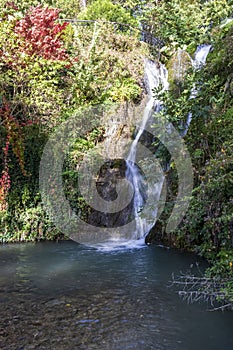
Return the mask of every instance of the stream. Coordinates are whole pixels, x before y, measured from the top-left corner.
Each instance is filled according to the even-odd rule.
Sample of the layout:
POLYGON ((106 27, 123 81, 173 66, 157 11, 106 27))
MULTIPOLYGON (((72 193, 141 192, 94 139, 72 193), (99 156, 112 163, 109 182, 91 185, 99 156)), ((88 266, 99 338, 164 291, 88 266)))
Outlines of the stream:
MULTIPOLYGON (((207 305, 203 303, 188 304, 180 298, 170 283, 172 274, 178 275, 190 269, 192 263, 195 267, 198 260, 196 256, 157 246, 142 246, 138 248, 118 248, 108 249, 104 246, 97 248, 80 245, 71 240, 57 243, 49 242, 45 243, 4 245, 0 247, 0 262, 1 266, 0 285, 1 316, 0 323, 0 350, 50 349, 63 350, 79 349, 112 350, 147 350, 151 349, 156 350, 189 350, 204 349, 209 350, 232 349, 233 343, 233 312, 210 312, 207 305)), ((205 262, 199 261, 201 267, 205 262)))

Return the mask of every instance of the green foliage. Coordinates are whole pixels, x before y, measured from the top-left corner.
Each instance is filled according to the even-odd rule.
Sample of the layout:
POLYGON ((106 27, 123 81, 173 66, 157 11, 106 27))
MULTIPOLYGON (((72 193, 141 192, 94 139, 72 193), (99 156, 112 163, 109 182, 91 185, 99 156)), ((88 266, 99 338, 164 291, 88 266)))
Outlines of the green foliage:
MULTIPOLYGON (((14 214, 9 211, 4 212, 0 212, 0 229, 1 227, 0 241, 1 243, 10 242, 23 242, 32 241, 49 240, 53 240, 61 238, 65 238, 56 229, 51 222, 45 212, 41 206, 41 204, 38 204, 34 207, 28 207, 26 206, 20 210, 22 211, 17 210, 14 214)), ((18 198, 15 199, 18 200, 18 198)))
MULTIPOLYGON (((230 250, 231 249, 222 248, 220 252, 216 255, 216 259, 214 265, 208 269, 206 274, 208 277, 212 277, 221 276, 221 278, 229 278, 229 276, 233 277, 233 253, 232 249, 230 250)), ((226 288, 226 289, 231 288, 231 293, 233 296, 233 288, 232 283, 227 283, 226 288)), ((231 301, 233 301, 233 299, 231 296, 231 301)), ((229 297, 230 296, 226 297, 229 298, 229 297)))
POLYGON ((56 8, 61 10, 61 14, 60 16, 64 18, 76 18, 80 11, 80 2, 76 0, 13 0, 15 1, 0 0, 0 10, 3 15, 9 14, 13 14, 15 17, 15 12, 17 11, 19 16, 22 17, 31 7, 35 7, 39 5, 41 5, 44 7, 48 6, 49 7, 56 8))
MULTIPOLYGON (((194 251, 209 260, 212 265, 207 271, 207 276, 223 278, 221 298, 232 301, 232 283, 228 282, 232 278, 233 240, 233 156, 233 149, 232 134, 233 130, 232 81, 233 68, 232 63, 232 22, 227 25, 216 27, 211 33, 211 40, 214 46, 213 51, 209 54, 206 67, 196 72, 187 71, 186 76, 176 90, 166 92, 163 97, 165 107, 163 112, 168 120, 172 121, 181 131, 190 110, 192 114, 192 121, 188 132, 185 138, 192 160, 195 179, 195 185, 189 208, 181 224, 171 237, 164 237, 176 246, 194 251), (198 92, 195 99, 190 99, 190 92, 194 82, 198 92)), ((175 192, 170 197, 171 205, 175 199, 175 192)), ((171 170, 170 179, 175 171, 171 170)), ((164 220, 168 219, 164 215, 164 220)))
POLYGON ((85 20, 99 20, 103 21, 103 20, 112 22, 116 22, 133 26, 137 27, 138 21, 133 17, 132 17, 130 13, 121 6, 116 4, 113 4, 113 2, 109 0, 96 0, 91 3, 84 11, 80 13, 79 18, 85 20))
POLYGON ((35 125, 31 125, 24 129, 25 147, 25 164, 24 164, 27 175, 23 176, 18 162, 14 154, 10 154, 9 170, 12 181, 11 185, 11 189, 8 195, 8 207, 7 211, 1 213, 0 231, 2 234, 1 241, 33 240, 36 239, 44 239, 46 234, 50 235, 50 231, 55 232, 54 228, 48 220, 40 205, 40 196, 38 192, 38 171, 40 156, 47 138, 46 134, 42 132, 39 127, 35 125), (48 230, 46 231, 45 226, 48 230))
MULTIPOLYGON (((9 105, 9 110, 15 121, 19 124, 24 142, 22 146, 25 171, 23 175, 16 156, 11 146, 8 153, 9 161, 9 175, 12 181, 10 190, 7 195, 7 210, 1 210, 1 218, 0 229, 2 233, 1 240, 6 241, 49 239, 55 239, 60 236, 48 219, 41 205, 38 189, 39 163, 42 151, 51 130, 65 119, 88 105, 108 104, 114 101, 139 100, 141 93, 141 81, 143 74, 143 56, 145 52, 144 46, 139 43, 135 35, 130 37, 114 30, 114 26, 104 23, 86 27, 68 24, 59 39, 67 59, 51 58, 43 55, 44 50, 36 50, 29 54, 26 49, 32 49, 36 41, 33 37, 33 45, 27 46, 28 32, 24 36, 18 35, 15 29, 19 19, 24 19, 27 10, 33 2, 17 2, 15 6, 5 7, 3 19, 0 23, 0 33, 2 39, 0 45, 1 54, 0 63, 0 91, 1 101, 6 100, 9 105)), ((93 147, 102 134, 103 130, 94 129, 86 138, 80 138, 75 141, 75 147, 68 157, 64 170, 64 185, 66 189, 66 193, 74 208, 80 208, 87 209, 82 197, 75 191, 78 175, 76 169, 78 163, 82 158, 84 152, 93 147)), ((46 28, 39 26, 37 30, 45 30, 39 34, 42 42, 45 38, 46 28)), ((6 138, 6 130, 1 116, 1 134, 6 138)), ((118 14, 123 13, 125 21, 131 18, 124 9, 121 13, 118 5, 118 14)), ((63 9, 62 16, 68 13, 68 7, 63 9)), ((45 4, 50 6, 55 4, 55 0, 45 4)), ((0 152, 0 157, 4 162, 4 152, 0 152)), ((69 7, 72 2, 66 2, 69 7)))
MULTIPOLYGON (((75 140, 71 149, 65 160, 62 173, 64 190, 65 194, 69 201, 71 207, 83 220, 87 220, 90 209, 82 195, 80 189, 78 185, 80 180, 80 175, 78 170, 80 162, 82 161, 84 156, 92 150, 103 137, 104 132, 103 128, 98 127, 93 129, 86 137, 80 137, 75 140)), ((98 155, 97 152, 94 152, 95 159, 98 155)))
POLYGON ((80 1, 76 0, 47 0, 47 3, 51 6, 57 8, 61 10, 60 15, 61 18, 77 18, 81 10, 80 3, 80 1))
POLYGON ((178 46, 185 48, 188 47, 191 53, 196 45, 210 41, 209 33, 211 28, 217 26, 221 21, 232 13, 232 1, 222 0, 212 0, 208 1, 194 0, 188 3, 184 0, 177 0, 167 1, 163 0, 158 2, 157 6, 151 7, 151 18, 153 18, 151 25, 154 30, 155 35, 162 37, 167 46, 162 49, 167 54, 171 55, 178 46))
POLYGON ((141 89, 139 85, 143 72, 141 62, 143 58, 143 52, 142 47, 138 42, 137 38, 127 36, 114 32, 114 28, 110 25, 106 24, 99 24, 95 23, 91 28, 79 26, 73 28, 73 36, 71 52, 79 58, 73 65, 69 71, 69 77, 72 81, 72 85, 71 89, 72 97, 71 105, 74 104, 78 105, 103 103, 105 101, 116 101, 138 99, 141 93, 141 89))

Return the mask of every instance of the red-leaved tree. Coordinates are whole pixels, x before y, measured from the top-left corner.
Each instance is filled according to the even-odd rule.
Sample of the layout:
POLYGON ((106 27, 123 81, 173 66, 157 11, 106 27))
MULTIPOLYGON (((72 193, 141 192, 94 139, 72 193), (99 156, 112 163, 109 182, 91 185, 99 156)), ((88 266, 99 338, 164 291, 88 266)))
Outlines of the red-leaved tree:
POLYGON ((66 60, 68 57, 61 38, 62 33, 68 24, 67 22, 60 24, 56 22, 58 20, 59 10, 46 7, 37 6, 29 10, 23 19, 17 21, 15 27, 15 33, 24 39, 24 47, 22 48, 25 52, 27 54, 31 55, 35 54, 41 56, 46 59, 57 60, 66 60))
MULTIPOLYGON (((22 104, 21 95, 23 90, 30 92, 30 79, 36 79, 37 75, 30 71, 30 67, 33 67, 32 62, 37 61, 50 60, 50 68, 54 61, 61 61, 68 66, 70 65, 70 58, 66 50, 62 39, 62 35, 68 23, 59 24, 58 21, 59 10, 40 6, 31 8, 21 20, 15 19, 10 19, 5 15, 1 29, 3 36, 1 37, 0 52, 0 63, 3 70, 7 78, 0 81, 1 94, 0 115, 0 123, 6 131, 6 140, 2 149, 1 156, 3 160, 0 171, 0 211, 7 209, 7 196, 10 189, 11 182, 9 172, 9 145, 11 145, 11 149, 18 161, 23 174, 26 175, 26 171, 24 167, 24 135, 23 128, 29 124, 30 122, 22 109, 22 104)), ((17 11, 17 7, 11 2, 8 6, 12 11, 11 18, 14 17, 14 11, 17 11)))

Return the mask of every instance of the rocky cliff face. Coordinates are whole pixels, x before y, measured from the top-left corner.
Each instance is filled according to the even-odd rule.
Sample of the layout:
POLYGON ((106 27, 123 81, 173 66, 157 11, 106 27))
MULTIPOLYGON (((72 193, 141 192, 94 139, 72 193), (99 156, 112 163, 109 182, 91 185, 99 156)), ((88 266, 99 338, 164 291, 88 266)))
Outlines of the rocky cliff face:
MULTIPOLYGON (((101 124, 105 131, 103 141, 99 144, 98 151, 99 154, 102 159, 102 164, 96 182, 97 193, 106 201, 114 201, 117 197, 117 183, 125 179, 126 167, 125 159, 127 158, 136 124, 140 122, 142 118, 147 99, 145 94, 140 104, 136 105, 126 102, 120 105, 117 105, 109 111, 104 113, 101 119, 101 124)), ((103 212, 91 209, 88 219, 88 222, 93 225, 104 227, 116 227, 124 225, 130 220, 130 214, 132 211, 132 203, 130 203, 120 211, 112 213, 103 212)))
POLYGON ((190 56, 186 51, 179 48, 178 49, 170 59, 167 65, 168 73, 168 77, 170 88, 173 92, 175 95, 179 95, 180 91, 180 87, 182 86, 182 82, 186 73, 188 69, 192 67, 192 61, 190 56))

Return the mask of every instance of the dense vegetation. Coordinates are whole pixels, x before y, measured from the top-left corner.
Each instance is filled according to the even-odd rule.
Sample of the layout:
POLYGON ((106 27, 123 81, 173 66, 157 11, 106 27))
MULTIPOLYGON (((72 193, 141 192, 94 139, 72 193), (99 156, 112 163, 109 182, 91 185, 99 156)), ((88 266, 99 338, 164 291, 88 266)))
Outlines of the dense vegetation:
POLYGON ((162 12, 163 24, 159 29, 166 32, 167 44, 162 50, 163 58, 170 70, 170 91, 164 94, 165 116, 175 124, 182 131, 189 112, 192 111, 192 121, 185 139, 192 159, 195 185, 191 202, 186 216, 177 230, 172 235, 166 235, 163 231, 175 197, 176 187, 176 171, 172 166, 167 178, 171 185, 170 200, 156 230, 157 236, 177 247, 194 251, 208 259, 213 264, 207 271, 207 275, 212 277, 216 286, 208 287, 218 298, 233 301, 232 281, 233 271, 233 182, 232 152, 233 148, 232 138, 233 122, 232 95, 232 75, 233 71, 232 60, 233 21, 224 19, 232 14, 232 2, 211 1, 202 3, 194 0, 190 6, 190 11, 195 8, 194 16, 190 16, 189 11, 183 9, 181 3, 175 1, 163 4, 173 8, 169 13, 169 17, 174 19, 165 22, 166 12, 162 12), (208 43, 212 45, 212 50, 208 56, 206 66, 194 72, 187 63, 187 55, 183 55, 183 78, 177 77, 172 71, 172 64, 177 58, 176 53, 177 46, 184 49, 192 55, 198 41, 202 43, 208 43), (189 98, 194 82, 198 93, 195 99, 189 98), (174 25, 175 12, 180 15, 178 24, 174 25), (219 282, 219 276, 226 280, 219 282), (194 29, 199 24, 199 30, 194 29))
MULTIPOLYGON (((142 93, 143 57, 151 52, 170 68, 170 91, 164 94, 164 113, 181 131, 190 110, 192 114, 192 121, 185 140, 192 158, 195 180, 192 200, 186 216, 177 230, 171 235, 161 234, 172 205, 176 187, 176 171, 172 165, 168 177, 170 185, 170 199, 160 220, 156 236, 177 247, 192 250, 206 258, 213 264, 207 272, 210 277, 221 278, 221 298, 233 301, 233 290, 231 280, 233 276, 233 163, 232 154, 233 106, 232 102, 233 88, 233 21, 229 19, 233 12, 233 0, 191 0, 188 4, 185 0, 159 1, 94 1, 80 2, 71 0, 21 1, 8 2, 1 0, 0 43, 0 135, 1 150, 0 205, 0 237, 2 242, 55 239, 61 236, 48 218, 42 207, 38 186, 38 173, 40 158, 47 138, 55 127, 85 106, 101 104, 108 105, 114 102, 139 101, 142 93), (180 80, 172 72, 172 62, 179 48, 192 56, 197 45, 209 42, 213 46, 204 69, 194 71, 188 63, 180 80), (145 47, 138 39, 138 23, 164 43, 160 51, 145 47), (98 20, 98 25, 93 23, 83 26, 67 22, 67 18, 86 20, 98 20), (194 82, 199 91, 196 99, 189 99, 194 82), (119 22, 127 25, 120 27, 108 22, 119 22)), ((104 129, 95 129, 85 138, 77 140, 75 158, 97 143, 103 137, 104 129)), ((72 162, 70 158, 69 176, 75 181, 72 162)), ((76 205, 82 205, 81 199, 76 205)))
MULTIPOLYGON (((1 242, 12 241, 23 241, 39 239, 53 239, 60 235, 49 221, 41 206, 40 197, 38 190, 38 175, 40 158, 46 141, 49 135, 55 127, 85 106, 101 104, 108 104, 139 99, 142 92, 141 83, 143 72, 143 59, 145 50, 134 34, 123 33, 110 23, 86 26, 72 25, 67 22, 59 21, 59 10, 64 15, 69 14, 69 6, 58 10, 44 4, 29 8, 29 3, 16 3, 2 5, 2 19, 0 26, 2 40, 0 45, 1 57, 0 85, 1 91, 1 152, 2 168, 0 200, 1 216, 1 242)), ((77 153, 81 153, 95 144, 104 132, 104 130, 94 130, 86 139, 81 139, 76 142, 77 153)), ((134 20, 127 11, 118 6, 121 15, 134 20)), ((118 12, 114 9, 114 16, 118 12)))

